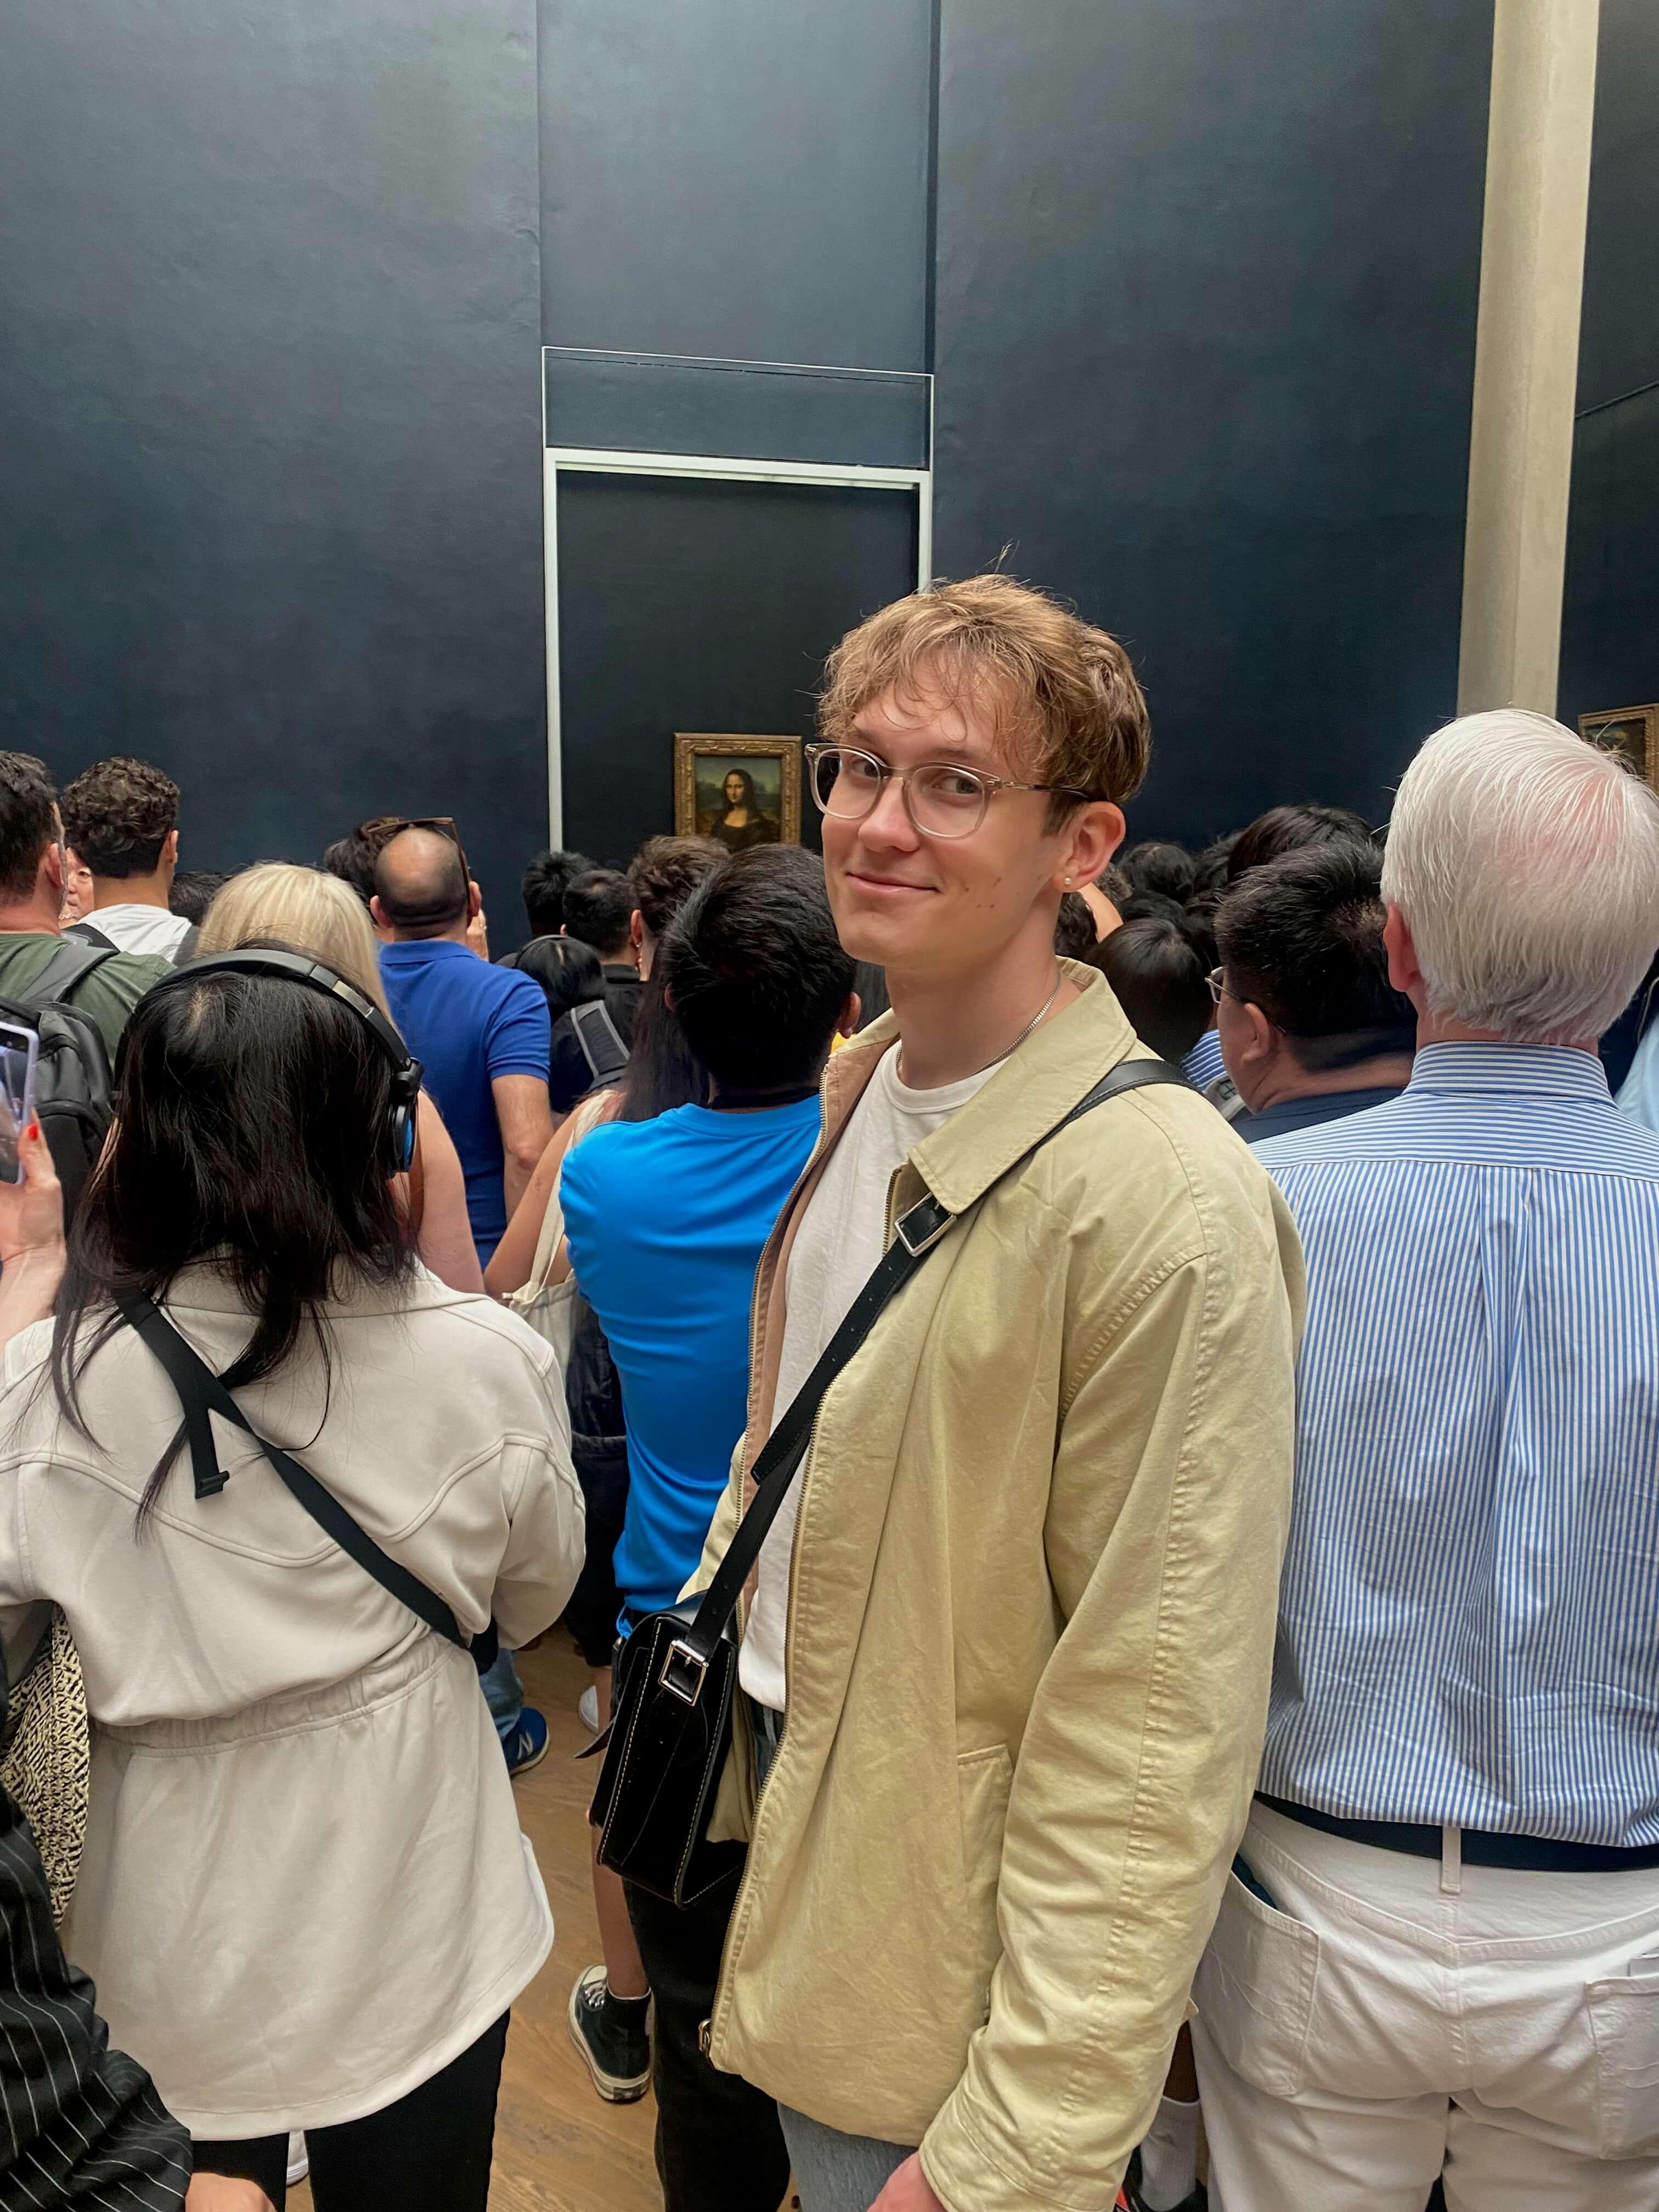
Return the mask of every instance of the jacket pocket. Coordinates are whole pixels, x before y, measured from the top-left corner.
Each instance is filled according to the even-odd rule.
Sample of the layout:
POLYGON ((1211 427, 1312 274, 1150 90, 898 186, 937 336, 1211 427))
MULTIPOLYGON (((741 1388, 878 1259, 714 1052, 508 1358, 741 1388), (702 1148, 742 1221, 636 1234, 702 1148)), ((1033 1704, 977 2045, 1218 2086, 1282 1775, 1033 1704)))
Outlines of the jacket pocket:
POLYGON ((1598 2086, 1598 2150, 1603 2159, 1647 2157, 1659 2150, 1659 1980, 1617 1978, 1587 1984, 1586 2000, 1594 2037, 1598 2086))
POLYGON ((965 1892, 965 1913, 975 2000, 981 2023, 988 2014, 991 1978, 1000 1954, 996 1899, 1012 1772, 1012 1759, 1006 1747, 997 1746, 959 1756, 957 1766, 965 1892))
POLYGON ((1252 2085, 1270 2094, 1292 2098, 1304 2085, 1307 2040, 1319 1972, 1320 1940, 1314 1930, 1260 1900, 1231 1872, 1219 1916, 1194 1980, 1194 1996, 1203 2026, 1231 2066, 1252 2085))

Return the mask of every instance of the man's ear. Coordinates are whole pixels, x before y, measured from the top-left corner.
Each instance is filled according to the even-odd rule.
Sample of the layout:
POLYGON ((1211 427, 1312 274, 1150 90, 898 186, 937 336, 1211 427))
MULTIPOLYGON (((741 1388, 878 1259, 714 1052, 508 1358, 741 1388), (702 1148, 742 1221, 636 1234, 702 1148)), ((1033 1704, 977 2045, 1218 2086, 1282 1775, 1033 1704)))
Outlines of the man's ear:
POLYGON ((1072 878, 1073 889, 1081 884, 1094 884, 1121 846, 1127 830, 1122 811, 1112 802, 1093 801, 1078 809, 1064 828, 1060 874, 1072 878))
POLYGON ((1241 1012, 1249 1028, 1249 1037, 1245 1048, 1246 1057, 1254 1060, 1265 1060, 1271 1057, 1276 1048, 1279 1033, 1267 1015, 1255 1003, 1245 1001, 1242 1003, 1241 1012))
POLYGON ((477 919, 482 908, 482 896, 480 888, 476 881, 469 880, 468 895, 467 920, 470 923, 477 919))
POLYGON ((854 991, 848 994, 836 1021, 836 1033, 844 1037, 850 1037, 857 1031, 862 1012, 862 1005, 859 994, 854 991))
POLYGON ((1387 904, 1383 940, 1388 957, 1389 980, 1393 989, 1411 1000, 1420 1013, 1425 988, 1408 925, 1398 907, 1391 902, 1387 904))
POLYGON ((41 864, 47 886, 56 896, 58 902, 61 907, 67 873, 68 848, 55 839, 45 848, 41 864))
POLYGON ((179 854, 179 833, 176 826, 167 833, 159 859, 159 868, 171 872, 176 872, 179 854))
POLYGON ((378 894, 371 896, 369 910, 373 923, 380 930, 389 930, 392 926, 378 894))

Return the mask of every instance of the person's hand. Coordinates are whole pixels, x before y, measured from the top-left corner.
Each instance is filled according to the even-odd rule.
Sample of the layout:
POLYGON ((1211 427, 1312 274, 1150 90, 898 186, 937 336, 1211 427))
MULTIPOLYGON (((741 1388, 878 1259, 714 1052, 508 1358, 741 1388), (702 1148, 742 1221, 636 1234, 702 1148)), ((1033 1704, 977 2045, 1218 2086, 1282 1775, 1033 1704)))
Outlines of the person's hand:
POLYGON ((205 2172, 194 2175, 185 2197, 185 2212, 275 2212, 270 2201, 254 2182, 205 2172))
POLYGON ((9 1268, 27 1255, 35 1255, 62 1266, 64 1231, 62 1190, 48 1146, 37 1121, 33 1120, 16 1142, 22 1177, 16 1183, 0 1181, 0 1266, 9 1268))
POLYGON ((926 2180, 918 2154, 914 2154, 893 2173, 873 2203, 870 2212, 946 2212, 946 2209, 926 2180))
MULTIPOLYGON (((466 926, 465 940, 470 948, 482 959, 488 962, 489 958, 487 932, 487 918, 481 900, 466 926)), ((469 887, 476 896, 478 887, 474 884, 469 887)))

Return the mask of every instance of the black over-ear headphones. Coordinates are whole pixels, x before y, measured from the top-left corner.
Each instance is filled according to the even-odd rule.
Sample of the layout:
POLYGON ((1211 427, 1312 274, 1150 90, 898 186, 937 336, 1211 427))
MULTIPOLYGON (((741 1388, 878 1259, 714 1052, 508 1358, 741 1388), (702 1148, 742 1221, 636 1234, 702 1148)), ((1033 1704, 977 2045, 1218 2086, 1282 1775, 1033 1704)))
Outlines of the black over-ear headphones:
MULTIPOLYGON (((423 1072, 422 1063, 412 1057, 395 1028, 362 991, 321 961, 305 954, 274 948, 247 947, 196 959, 156 983, 145 996, 150 998, 186 986, 209 974, 229 972, 289 980, 341 1001, 360 1019, 392 1067, 392 1098, 386 1133, 386 1173, 405 1172, 412 1163, 416 1139, 417 1104, 423 1072)), ((124 1030, 117 1065, 118 1073, 125 1052, 127 1032, 124 1030)))

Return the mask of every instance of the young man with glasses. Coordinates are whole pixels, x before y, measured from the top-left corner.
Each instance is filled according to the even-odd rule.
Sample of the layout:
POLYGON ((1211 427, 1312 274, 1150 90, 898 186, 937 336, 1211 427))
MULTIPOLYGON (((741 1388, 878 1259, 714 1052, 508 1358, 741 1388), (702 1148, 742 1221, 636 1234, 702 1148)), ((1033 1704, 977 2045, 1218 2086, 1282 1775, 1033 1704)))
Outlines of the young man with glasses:
POLYGON ((878 613, 833 654, 811 768, 831 902, 845 950, 884 968, 893 1010, 836 1057, 824 1078, 824 1133, 757 1269, 749 1426, 697 1579, 706 1583, 746 1500, 748 1468, 882 1255, 896 1217, 930 1192, 957 1219, 830 1389, 744 1612, 743 1712, 714 1831, 750 1840, 707 2036, 711 2059, 777 2098, 805 2212, 1047 2212, 1054 2204, 1109 2203, 1152 2110, 1248 1808, 1264 1722, 1292 1451, 1291 1367, 1302 1278, 1293 1230, 1267 1179, 1206 1104, 1178 1084, 1137 1089, 1051 1133, 1138 1043, 1102 977, 1052 951, 1061 894, 1106 866, 1149 754, 1146 708, 1123 649, 1053 601, 995 575, 941 586, 878 613))

